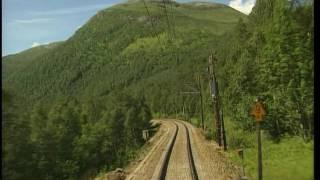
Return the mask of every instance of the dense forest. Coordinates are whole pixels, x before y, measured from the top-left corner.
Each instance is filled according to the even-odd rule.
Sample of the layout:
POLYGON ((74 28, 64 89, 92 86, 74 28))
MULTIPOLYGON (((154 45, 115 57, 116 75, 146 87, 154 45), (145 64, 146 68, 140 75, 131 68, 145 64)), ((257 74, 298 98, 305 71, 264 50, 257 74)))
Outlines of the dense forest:
POLYGON ((250 14, 248 23, 244 23, 240 20, 230 36, 224 36, 221 41, 229 43, 220 43, 218 52, 220 60, 218 64, 218 71, 221 91, 223 95, 224 108, 229 109, 230 115, 243 129, 250 130, 254 129, 254 122, 247 118, 250 107, 254 99, 258 97, 263 100, 267 107, 267 115, 264 127, 276 140, 285 134, 302 136, 306 138, 312 138, 313 132, 313 106, 314 72, 313 25, 312 4, 308 1, 290 1, 292 2, 280 1, 264 0, 262 1, 257 1, 252 13, 250 14), (233 39, 233 41, 227 41, 226 39, 233 39))
MULTIPOLYGON (((9 179, 78 179, 88 172, 124 166, 134 156, 136 151, 144 142, 141 135, 141 130, 149 128, 151 117, 167 117, 171 116, 191 118, 200 116, 200 100, 198 96, 185 96, 180 93, 191 88, 202 86, 205 114, 211 114, 211 107, 207 74, 208 58, 212 52, 217 60, 215 67, 220 90, 222 109, 232 122, 245 131, 254 131, 254 122, 248 116, 250 106, 256 97, 262 99, 267 109, 267 116, 263 128, 270 136, 272 140, 279 141, 283 135, 300 136, 308 140, 313 139, 313 37, 313 7, 310 1, 293 1, 257 0, 251 14, 247 16, 227 6, 213 3, 184 3, 168 2, 164 7, 161 2, 149 1, 145 4, 141 1, 119 4, 99 12, 66 41, 34 48, 2 59, 3 70, 2 109, 2 135, 3 177, 9 179)), ((210 120, 206 118, 207 131, 214 132, 214 127, 208 125, 210 120)))
POLYGON ((94 100, 82 103, 71 97, 62 97, 48 108, 44 108, 41 104, 36 104, 31 112, 27 112, 22 114, 16 114, 24 111, 17 109, 18 105, 22 100, 12 95, 10 92, 2 91, 3 105, 2 125, 3 131, 2 136, 3 176, 7 179, 32 179, 36 178, 47 179, 79 179, 84 172, 93 173, 97 173, 96 170, 100 168, 112 169, 117 167, 121 167, 134 156, 135 152, 144 142, 141 134, 142 130, 150 128, 151 113, 149 108, 145 103, 144 97, 134 97, 124 94, 119 94, 111 98, 107 102, 94 100))

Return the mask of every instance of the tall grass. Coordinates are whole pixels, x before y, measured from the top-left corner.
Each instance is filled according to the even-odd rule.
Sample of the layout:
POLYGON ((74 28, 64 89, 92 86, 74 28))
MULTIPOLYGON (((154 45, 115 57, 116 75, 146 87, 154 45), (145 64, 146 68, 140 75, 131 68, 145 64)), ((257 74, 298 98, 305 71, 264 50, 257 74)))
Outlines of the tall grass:
MULTIPOLYGON (((263 170, 263 180, 313 180, 313 142, 306 142, 300 137, 285 137, 281 138, 280 142, 276 143, 270 139, 268 137, 267 133, 262 131, 262 148, 263 170)), ((244 163, 246 175, 251 179, 257 179, 257 136, 255 131, 251 133, 243 131, 235 126, 230 119, 226 118, 226 123, 227 138, 229 145, 229 156, 236 164, 241 165, 241 160, 236 151, 237 148, 243 148, 244 152, 244 163)))
MULTIPOLYGON (((277 143, 269 139, 267 132, 262 131, 262 148, 263 170, 263 180, 313 180, 313 141, 309 142, 305 142, 301 137, 284 137, 277 143)), ((245 174, 248 178, 253 180, 257 179, 257 139, 256 132, 248 132, 236 127, 230 119, 226 117, 225 120, 225 126, 227 138, 228 150, 227 155, 233 162, 239 166, 242 166, 241 160, 236 151, 240 148, 244 150, 244 160, 245 174)), ((209 139, 213 139, 214 133, 213 127, 214 123, 212 120, 206 122, 207 129, 204 135, 209 139)), ((192 123, 197 124, 198 120, 193 117, 192 123)))

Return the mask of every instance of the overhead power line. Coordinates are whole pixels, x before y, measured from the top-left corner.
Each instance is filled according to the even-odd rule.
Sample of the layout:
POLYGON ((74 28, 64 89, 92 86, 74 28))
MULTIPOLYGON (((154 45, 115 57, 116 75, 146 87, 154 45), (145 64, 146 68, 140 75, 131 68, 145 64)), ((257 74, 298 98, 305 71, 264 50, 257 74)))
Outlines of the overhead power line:
POLYGON ((153 19, 150 13, 147 5, 145 1, 146 0, 142 0, 147 13, 147 15, 150 19, 151 21, 152 31, 157 38, 159 42, 159 44, 160 42, 161 44, 160 39, 157 34, 155 30, 155 25, 153 23, 153 19))
MULTIPOLYGON (((168 14, 166 5, 166 1, 165 3, 166 0, 162 0, 163 5, 164 9, 164 12, 165 14, 168 27, 169 35, 170 35, 172 31, 170 23, 168 14)), ((170 39, 173 40, 173 37, 170 39)))
POLYGON ((171 10, 172 20, 172 26, 173 34, 174 38, 176 38, 175 25, 174 24, 175 20, 174 15, 173 5, 173 1, 171 2, 170 3, 171 10))

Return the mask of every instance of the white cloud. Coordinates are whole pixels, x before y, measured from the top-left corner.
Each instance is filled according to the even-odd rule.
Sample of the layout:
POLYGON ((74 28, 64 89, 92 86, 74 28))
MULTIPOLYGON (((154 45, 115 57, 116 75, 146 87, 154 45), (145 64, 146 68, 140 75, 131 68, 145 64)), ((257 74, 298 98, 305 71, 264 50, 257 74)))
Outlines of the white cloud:
POLYGON ((62 15, 73 14, 85 12, 95 10, 97 10, 109 7, 114 4, 99 4, 95 5, 85 6, 80 7, 70 8, 65 8, 52 10, 44 11, 33 11, 29 12, 30 14, 35 15, 62 15))
POLYGON ((252 9, 255 4, 255 1, 257 0, 232 0, 229 2, 229 6, 233 8, 246 14, 249 14, 250 13, 252 9))
POLYGON ((13 24, 27 24, 42 23, 47 23, 53 19, 51 18, 35 18, 33 19, 17 19, 12 21, 13 24))
POLYGON ((37 46, 41 45, 41 43, 35 42, 34 41, 31 47, 34 48, 32 47, 37 47, 37 46))
POLYGON ((35 47, 42 45, 46 45, 50 43, 48 42, 45 43, 33 42, 31 47, 33 47, 31 48, 35 47))
POLYGON ((32 47, 31 45, 32 49, 34 47, 36 47, 40 45, 41 44, 37 42, 33 42, 32 47))

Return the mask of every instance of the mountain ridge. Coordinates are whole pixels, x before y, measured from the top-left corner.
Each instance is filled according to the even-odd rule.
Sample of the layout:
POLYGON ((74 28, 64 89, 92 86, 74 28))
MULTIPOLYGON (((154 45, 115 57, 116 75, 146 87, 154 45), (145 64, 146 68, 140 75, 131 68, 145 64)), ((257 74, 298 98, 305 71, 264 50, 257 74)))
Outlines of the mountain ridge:
POLYGON ((148 15, 142 2, 134 3, 121 3, 100 11, 92 17, 68 39, 51 50, 32 59, 32 63, 24 65, 20 68, 8 67, 7 56, 2 59, 3 68, 11 71, 2 71, 4 85, 17 90, 32 101, 37 101, 49 95, 56 96, 57 94, 72 95, 79 97, 97 97, 124 89, 146 79, 165 71, 194 71, 189 68, 185 69, 188 63, 199 61, 195 56, 205 57, 207 54, 202 51, 208 51, 208 46, 212 48, 215 41, 219 36, 231 29, 237 22, 239 17, 246 18, 243 14, 237 12, 226 6, 219 8, 201 8, 185 3, 174 6, 167 5, 167 14, 159 4, 150 2, 146 3, 150 16, 148 15), (185 56, 190 50, 196 52, 194 56, 185 56), (166 15, 169 19, 170 28, 169 28, 166 15), (122 74, 123 69, 128 74, 122 74))

